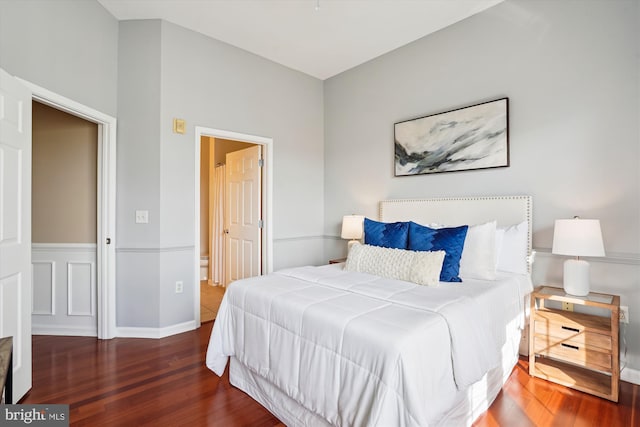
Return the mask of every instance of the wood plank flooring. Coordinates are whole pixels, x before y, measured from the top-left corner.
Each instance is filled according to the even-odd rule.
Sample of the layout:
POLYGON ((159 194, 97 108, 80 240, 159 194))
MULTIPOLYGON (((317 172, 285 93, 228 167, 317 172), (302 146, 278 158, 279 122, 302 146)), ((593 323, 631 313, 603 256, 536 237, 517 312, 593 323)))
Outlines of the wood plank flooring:
MULTIPOLYGON (((33 336, 33 388, 21 403, 64 403, 70 405, 71 426, 248 426, 269 427, 282 425, 276 418, 245 394, 231 386, 226 375, 220 379, 203 365, 212 323, 207 323, 197 330, 158 340, 121 338, 103 341, 94 338, 33 336)), ((528 376, 528 361, 521 359, 490 410, 476 420, 475 427, 496 426, 588 426, 627 427, 640 425, 640 386, 621 382, 620 400, 617 404, 528 376)))
POLYGON ((204 281, 200 281, 200 317, 201 323, 209 322, 214 320, 216 316, 226 288, 219 286, 213 286, 208 284, 206 280, 204 281))

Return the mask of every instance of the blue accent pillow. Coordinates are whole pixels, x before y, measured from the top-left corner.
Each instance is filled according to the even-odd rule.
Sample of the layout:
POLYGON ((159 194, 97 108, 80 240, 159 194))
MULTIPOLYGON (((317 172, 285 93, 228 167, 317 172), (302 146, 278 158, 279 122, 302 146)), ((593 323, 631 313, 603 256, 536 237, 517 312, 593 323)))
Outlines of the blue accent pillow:
POLYGON ((446 252, 440 276, 440 280, 444 282, 461 282, 459 275, 460 261, 468 228, 466 225, 450 228, 433 229, 410 221, 409 230, 409 240, 408 249, 416 251, 434 251, 443 250, 446 252))
POLYGON ((386 223, 375 221, 365 218, 364 221, 364 230, 365 244, 382 247, 401 249, 407 249, 409 228, 409 222, 404 222, 386 223))

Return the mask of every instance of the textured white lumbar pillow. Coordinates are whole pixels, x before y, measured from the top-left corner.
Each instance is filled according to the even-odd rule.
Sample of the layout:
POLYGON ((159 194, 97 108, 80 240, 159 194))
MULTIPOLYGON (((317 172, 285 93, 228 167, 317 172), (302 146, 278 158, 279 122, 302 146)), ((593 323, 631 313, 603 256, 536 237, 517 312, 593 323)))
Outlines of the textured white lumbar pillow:
POLYGON ((345 266, 346 270, 372 274, 387 278, 407 281, 422 285, 437 286, 445 255, 445 251, 413 251, 380 247, 356 243, 351 248, 345 266))

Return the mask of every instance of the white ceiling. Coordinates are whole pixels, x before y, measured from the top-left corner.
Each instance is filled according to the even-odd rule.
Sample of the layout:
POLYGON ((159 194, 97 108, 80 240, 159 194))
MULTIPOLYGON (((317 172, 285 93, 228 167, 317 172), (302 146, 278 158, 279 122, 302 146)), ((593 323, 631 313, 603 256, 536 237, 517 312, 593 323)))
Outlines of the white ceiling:
POLYGON ((119 20, 142 19, 163 19, 204 34, 323 80, 411 42, 499 3, 504 0, 97 0, 119 20))

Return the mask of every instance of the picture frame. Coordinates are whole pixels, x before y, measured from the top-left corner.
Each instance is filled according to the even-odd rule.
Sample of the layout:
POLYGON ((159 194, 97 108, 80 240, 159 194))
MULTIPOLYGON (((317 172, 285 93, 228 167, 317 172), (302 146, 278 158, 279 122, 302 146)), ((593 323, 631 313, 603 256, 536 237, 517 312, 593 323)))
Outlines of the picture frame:
POLYGON ((394 172, 395 177, 437 173, 508 167, 510 163, 509 142, 508 97, 497 99, 443 112, 395 123, 394 128, 394 143, 395 149, 394 172))

